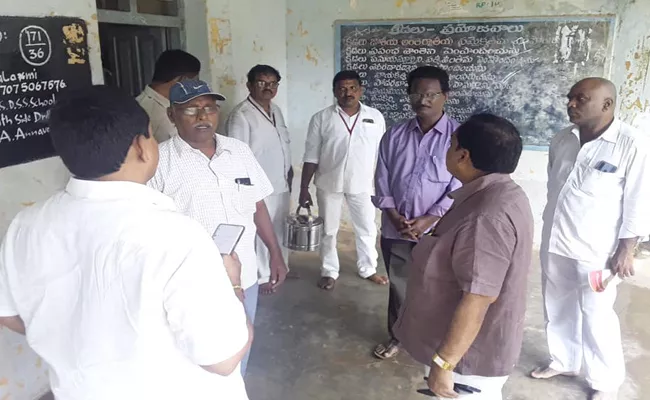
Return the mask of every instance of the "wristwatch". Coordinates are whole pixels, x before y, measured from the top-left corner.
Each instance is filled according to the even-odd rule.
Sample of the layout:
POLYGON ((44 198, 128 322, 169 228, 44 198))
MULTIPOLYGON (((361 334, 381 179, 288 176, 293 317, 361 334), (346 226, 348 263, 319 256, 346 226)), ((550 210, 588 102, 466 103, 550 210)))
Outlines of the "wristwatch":
POLYGON ((436 353, 435 353, 432 359, 433 363, 442 369, 446 371, 454 372, 453 371, 455 367, 455 366, 451 364, 445 360, 436 353))

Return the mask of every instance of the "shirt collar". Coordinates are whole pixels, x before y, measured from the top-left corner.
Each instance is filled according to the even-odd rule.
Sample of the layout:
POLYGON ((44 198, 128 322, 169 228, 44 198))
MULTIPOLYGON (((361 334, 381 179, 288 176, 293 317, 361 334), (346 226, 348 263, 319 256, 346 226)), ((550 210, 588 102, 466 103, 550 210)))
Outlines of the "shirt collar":
MULTIPOLYGON (((340 107, 338 103, 337 102, 334 106, 337 113, 345 115, 347 115, 344 110, 340 107)), ((360 114, 364 112, 366 107, 361 101, 360 104, 360 108, 358 113, 354 115, 360 114)))
POLYGON ((65 191, 71 195, 76 197, 93 200, 135 200, 153 204, 167 210, 171 210, 175 211, 176 207, 173 199, 145 185, 126 181, 104 181, 84 180, 75 178, 71 178, 66 187, 65 191))
MULTIPOLYGON (((446 132, 445 126, 446 127, 449 119, 445 111, 442 116, 437 123, 433 126, 432 130, 436 131, 441 134, 445 134, 446 132)), ((418 132, 424 135, 429 132, 422 132, 422 130, 417 119, 418 118, 412 118, 410 125, 410 129, 418 132)))
POLYGON ((144 90, 144 93, 162 106, 166 108, 170 108, 170 101, 152 88, 150 87, 152 86, 147 85, 144 90))
MULTIPOLYGON (((602 133, 596 140, 602 139, 612 143, 616 143, 618 139, 620 131, 621 125, 621 121, 616 117, 607 130, 602 133)), ((578 126, 574 125, 571 129, 571 132, 579 139, 580 139, 578 126)))
MULTIPOLYGON (((182 156, 186 153, 196 154, 207 158, 201 151, 196 149, 191 146, 178 135, 175 135, 171 140, 179 156, 182 156)), ((224 152, 231 153, 233 152, 229 147, 227 143, 220 139, 219 135, 216 132, 214 135, 216 143, 216 148, 215 157, 221 156, 224 152)))
POLYGON ((454 199, 454 204, 458 204, 463 202, 471 196, 476 193, 496 183, 511 181, 510 175, 508 174, 492 173, 476 179, 473 181, 463 185, 463 186, 449 194, 450 198, 454 199))
POLYGON ((257 102, 249 95, 247 99, 256 107, 262 112, 266 114, 269 117, 271 117, 273 113, 274 104, 271 100, 270 106, 271 114, 267 114, 265 110, 263 106, 257 102))

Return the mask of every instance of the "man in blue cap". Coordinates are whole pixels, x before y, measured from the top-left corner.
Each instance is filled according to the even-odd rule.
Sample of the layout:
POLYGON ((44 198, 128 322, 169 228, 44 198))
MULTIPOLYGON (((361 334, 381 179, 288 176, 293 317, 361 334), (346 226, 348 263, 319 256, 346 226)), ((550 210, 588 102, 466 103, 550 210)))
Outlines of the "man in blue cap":
MULTIPOLYGON (((173 198, 179 210, 198 221, 212 235, 219 224, 243 225, 246 229, 235 250, 239 256, 242 266, 241 286, 244 292, 244 305, 249 318, 254 322, 258 293, 258 283, 255 238, 257 233, 272 254, 280 255, 271 259, 281 260, 271 265, 271 281, 274 288, 282 284, 286 276, 287 268, 281 256, 281 252, 264 199, 273 193, 272 185, 248 146, 239 140, 216 134, 220 111, 220 103, 225 100, 224 96, 211 90, 206 82, 195 80, 177 82, 170 91, 170 107, 167 114, 178 130, 178 135, 160 145, 160 164, 149 185, 173 198)), ((242 361, 242 375, 246 370, 248 355, 242 361)))

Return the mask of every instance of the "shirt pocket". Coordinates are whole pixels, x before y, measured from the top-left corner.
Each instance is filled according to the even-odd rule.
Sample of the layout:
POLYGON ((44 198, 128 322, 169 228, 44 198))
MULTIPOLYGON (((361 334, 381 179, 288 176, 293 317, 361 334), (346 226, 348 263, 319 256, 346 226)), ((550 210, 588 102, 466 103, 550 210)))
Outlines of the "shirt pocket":
POLYGON ((621 195, 623 177, 618 174, 618 171, 614 172, 604 172, 587 165, 582 166, 582 172, 578 187, 581 192, 594 197, 615 197, 621 195))
POLYGON ((256 211, 256 190, 254 186, 242 185, 240 183, 239 187, 235 187, 232 196, 231 195, 233 208, 240 214, 240 216, 248 218, 256 211))
POLYGON ((427 181, 437 183, 441 183, 448 184, 451 179, 451 175, 446 168, 444 164, 444 160, 442 160, 436 155, 428 156, 423 176, 427 181))

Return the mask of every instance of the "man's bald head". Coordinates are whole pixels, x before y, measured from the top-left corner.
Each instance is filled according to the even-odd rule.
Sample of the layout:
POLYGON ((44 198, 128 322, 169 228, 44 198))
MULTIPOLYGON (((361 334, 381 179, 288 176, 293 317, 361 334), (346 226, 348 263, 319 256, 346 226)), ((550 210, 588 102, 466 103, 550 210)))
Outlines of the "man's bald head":
POLYGON ((616 103, 617 91, 615 85, 610 81, 604 78, 596 77, 590 77, 582 80, 575 84, 568 95, 568 103, 567 107, 570 121, 578 125, 592 124, 613 119, 616 103))

